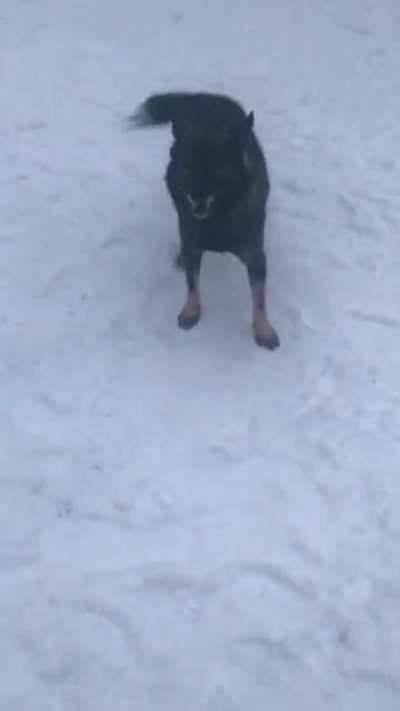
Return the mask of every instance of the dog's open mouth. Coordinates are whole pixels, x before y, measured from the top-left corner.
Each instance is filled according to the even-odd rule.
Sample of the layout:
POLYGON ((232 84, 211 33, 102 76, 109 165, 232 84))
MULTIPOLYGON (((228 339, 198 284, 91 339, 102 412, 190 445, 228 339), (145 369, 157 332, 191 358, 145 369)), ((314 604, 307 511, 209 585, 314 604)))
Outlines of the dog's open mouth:
POLYGON ((196 220, 204 220, 208 218, 211 213, 211 209, 215 199, 215 195, 208 195, 207 197, 199 199, 194 199, 191 194, 187 194, 186 196, 189 205, 191 209, 192 214, 196 220))
POLYGON ((198 211, 192 210, 192 213, 196 220, 204 220, 208 218, 210 216, 211 212, 209 209, 207 209, 203 211, 198 211))

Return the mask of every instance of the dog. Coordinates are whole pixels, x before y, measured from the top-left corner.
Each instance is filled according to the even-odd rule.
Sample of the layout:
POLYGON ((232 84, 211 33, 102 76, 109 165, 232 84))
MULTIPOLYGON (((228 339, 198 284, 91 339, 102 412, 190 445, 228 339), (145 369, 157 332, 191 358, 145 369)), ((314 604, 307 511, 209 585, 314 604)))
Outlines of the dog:
POLYGON ((247 114, 239 103, 229 97, 216 94, 176 92, 152 95, 143 102, 130 120, 130 124, 136 127, 171 124, 173 139, 165 180, 178 216, 180 239, 180 250, 178 260, 185 272, 187 288, 186 300, 178 316, 178 325, 187 331, 198 323, 201 313, 199 290, 199 278, 202 256, 205 251, 228 252, 236 256, 246 266, 252 297, 253 331, 255 343, 272 351, 279 346, 279 336, 268 319, 266 307, 266 259, 264 247, 264 230, 266 215, 266 206, 270 191, 269 177, 263 152, 253 130, 254 120, 253 111, 247 114))

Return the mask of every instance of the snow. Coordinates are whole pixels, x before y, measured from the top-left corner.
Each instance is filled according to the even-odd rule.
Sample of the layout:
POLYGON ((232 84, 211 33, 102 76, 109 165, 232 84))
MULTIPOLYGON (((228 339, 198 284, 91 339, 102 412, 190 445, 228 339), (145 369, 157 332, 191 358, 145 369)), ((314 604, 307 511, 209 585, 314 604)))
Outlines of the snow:
POLYGON ((269 3, 263 0, 109 2, 105 0, 8 0, 0 9, 0 231, 0 482, 0 707, 6 711, 272 711, 377 711, 400 710, 400 380, 399 253, 400 201, 398 149, 400 142, 400 4, 394 0, 351 0, 269 3), (181 333, 175 323, 184 295, 183 276, 171 266, 177 241, 176 219, 162 181, 170 138, 167 130, 125 131, 122 122, 150 92, 175 88, 225 91, 255 111, 257 131, 267 153, 273 187, 268 221, 270 313, 283 345, 273 356, 253 345, 250 329, 250 297, 243 268, 229 257, 208 256, 202 273, 203 321, 192 333, 181 333))

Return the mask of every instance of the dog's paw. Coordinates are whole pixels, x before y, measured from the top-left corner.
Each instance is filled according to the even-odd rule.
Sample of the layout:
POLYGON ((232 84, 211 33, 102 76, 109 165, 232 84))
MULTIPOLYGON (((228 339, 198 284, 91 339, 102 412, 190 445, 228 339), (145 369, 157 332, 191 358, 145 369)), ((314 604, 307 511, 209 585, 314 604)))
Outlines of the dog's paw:
POLYGON ((199 323, 200 317, 200 310, 193 312, 188 312, 184 309, 178 314, 178 325, 181 329, 185 330, 189 330, 199 323))
POLYGON ((276 350, 280 345, 280 340, 278 335, 274 328, 267 322, 260 327, 254 327, 254 339, 257 345, 261 347, 265 348, 269 350, 276 350))

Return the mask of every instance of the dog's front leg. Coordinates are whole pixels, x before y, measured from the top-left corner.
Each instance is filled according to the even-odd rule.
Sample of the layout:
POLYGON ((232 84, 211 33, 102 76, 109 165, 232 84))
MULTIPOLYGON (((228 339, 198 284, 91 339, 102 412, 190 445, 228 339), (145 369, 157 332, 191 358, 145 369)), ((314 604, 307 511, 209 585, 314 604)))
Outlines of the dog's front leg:
POLYGON ((252 303, 253 327, 254 339, 258 345, 273 350, 280 346, 278 334, 270 323, 267 316, 265 292, 266 292, 266 259, 264 251, 262 250, 250 255, 244 260, 247 268, 248 276, 251 289, 252 303))
POLYGON ((185 273, 187 288, 187 295, 185 303, 178 317, 178 323, 180 328, 188 330, 197 324, 200 318, 201 311, 199 291, 199 278, 202 254, 199 250, 182 247, 181 254, 183 268, 185 273))

